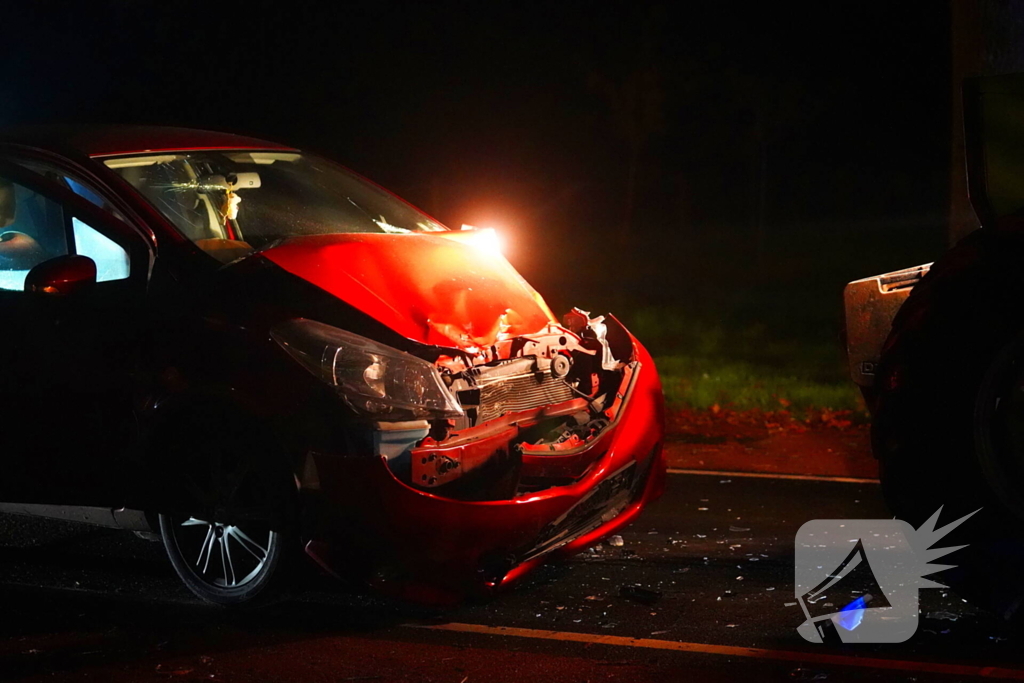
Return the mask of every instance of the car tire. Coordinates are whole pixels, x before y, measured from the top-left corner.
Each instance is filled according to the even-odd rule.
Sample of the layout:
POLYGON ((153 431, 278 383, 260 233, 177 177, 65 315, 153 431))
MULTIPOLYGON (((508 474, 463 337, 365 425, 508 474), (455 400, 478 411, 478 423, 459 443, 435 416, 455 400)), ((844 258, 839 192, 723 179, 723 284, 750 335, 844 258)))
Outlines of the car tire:
POLYGON ((1024 360, 1024 317, 1017 311, 1024 300, 1024 284, 1014 264, 1024 252, 1024 240, 1018 235, 981 230, 968 236, 943 257, 914 289, 894 320, 879 363, 872 426, 872 447, 879 462, 882 493, 893 515, 918 527, 941 507, 940 526, 978 510, 969 524, 964 524, 936 545, 941 546, 969 545, 939 561, 957 566, 936 577, 973 601, 1007 618, 1020 619, 1024 593, 1017 579, 1024 567, 1024 467, 1015 491, 992 465, 992 450, 984 445, 993 439, 992 406, 999 388, 1007 386, 1007 368, 1020 367, 1007 359, 1024 360))
POLYGON ((195 595, 208 602, 224 606, 238 606, 262 603, 279 593, 283 565, 288 544, 283 536, 263 525, 253 524, 234 525, 160 514, 159 521, 161 534, 166 551, 173 567, 182 581, 195 595))
POLYGON ((296 550, 296 493, 291 475, 275 439, 253 419, 247 419, 215 405, 203 405, 202 409, 173 416, 174 429, 163 431, 152 451, 159 464, 165 499, 158 521, 161 538, 173 568, 187 587, 202 600, 225 606, 238 606, 264 603, 282 593, 296 550))

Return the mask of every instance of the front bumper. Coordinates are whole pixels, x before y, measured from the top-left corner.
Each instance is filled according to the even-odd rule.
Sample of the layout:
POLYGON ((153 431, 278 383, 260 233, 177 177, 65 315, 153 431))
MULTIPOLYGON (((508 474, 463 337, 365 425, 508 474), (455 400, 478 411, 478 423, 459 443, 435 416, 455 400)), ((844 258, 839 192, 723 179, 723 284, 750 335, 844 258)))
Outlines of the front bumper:
POLYGON ((651 356, 634 340, 640 367, 614 424, 586 449, 593 463, 578 481, 499 501, 471 502, 449 499, 407 485, 394 476, 383 458, 314 455, 319 488, 304 492, 315 506, 320 522, 328 522, 322 537, 308 546, 306 551, 327 568, 337 570, 340 564, 374 567, 368 578, 379 587, 404 595, 434 600, 484 594, 516 582, 550 557, 578 552, 633 521, 644 506, 664 492, 666 468, 662 452, 664 413, 661 386, 651 356), (429 594, 415 588, 431 587, 429 594))

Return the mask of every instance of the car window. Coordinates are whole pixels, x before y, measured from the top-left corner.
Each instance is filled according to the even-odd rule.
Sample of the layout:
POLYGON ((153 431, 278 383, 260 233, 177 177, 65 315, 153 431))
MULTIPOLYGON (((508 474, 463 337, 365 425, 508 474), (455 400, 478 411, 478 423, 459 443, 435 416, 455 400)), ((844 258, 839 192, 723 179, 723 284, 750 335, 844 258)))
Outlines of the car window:
POLYGON ((446 228, 408 204, 353 173, 317 157, 298 152, 234 151, 185 151, 178 153, 144 154, 103 159, 105 164, 130 184, 186 237, 212 256, 226 262, 269 247, 290 238, 343 233, 381 233, 446 232, 446 228))
POLYGON ((101 282, 125 279, 129 277, 130 271, 129 255, 125 249, 112 240, 103 235, 78 218, 72 218, 72 223, 76 254, 91 258, 95 262, 97 270, 97 282, 101 282))
POLYGON ((49 259, 69 253, 62 208, 59 204, 22 185, 0 177, 0 289, 17 291, 24 290, 25 279, 30 269, 49 259))
MULTIPOLYGON (((130 257, 125 248, 79 218, 67 216, 61 204, 21 184, 0 177, 0 290, 23 291, 26 278, 30 270, 38 264, 56 257, 73 253, 91 258, 97 266, 97 282, 124 280, 130 276, 130 257), (66 218, 70 218, 71 234, 68 234, 66 218)), ((45 174, 52 180, 59 180, 78 194, 101 208, 112 210, 100 195, 87 186, 65 177, 55 178, 51 172, 45 174)), ((31 170, 41 173, 46 169, 36 167, 31 170)))

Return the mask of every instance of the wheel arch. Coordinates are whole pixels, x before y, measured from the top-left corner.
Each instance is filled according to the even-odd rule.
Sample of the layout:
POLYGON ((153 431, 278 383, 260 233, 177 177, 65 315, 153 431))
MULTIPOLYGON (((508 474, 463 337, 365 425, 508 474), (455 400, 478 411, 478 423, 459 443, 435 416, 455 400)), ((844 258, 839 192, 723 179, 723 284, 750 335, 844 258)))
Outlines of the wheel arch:
MULTIPOLYGON (((226 387, 211 387, 204 390, 193 390, 170 394, 155 402, 140 422, 140 475, 142 480, 136 488, 141 494, 137 506, 151 516, 157 513, 180 511, 186 496, 173 486, 176 467, 180 466, 166 447, 169 441, 178 441, 190 437, 199 440, 209 437, 219 428, 259 446, 258 456, 270 458, 266 463, 286 482, 290 491, 294 492, 296 477, 302 471, 304 454, 297 451, 295 435, 287 428, 287 421, 257 409, 254 401, 247 400, 238 392, 226 387)), ((292 522, 297 513, 288 513, 288 523, 292 522)))

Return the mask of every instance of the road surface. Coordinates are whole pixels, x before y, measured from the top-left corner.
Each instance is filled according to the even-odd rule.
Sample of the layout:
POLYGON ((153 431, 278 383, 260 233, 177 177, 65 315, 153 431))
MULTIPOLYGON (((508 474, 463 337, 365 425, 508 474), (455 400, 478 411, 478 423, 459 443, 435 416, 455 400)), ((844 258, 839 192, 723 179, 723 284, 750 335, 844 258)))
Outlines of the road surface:
POLYGON ((177 581, 160 545, 128 533, 44 520, 0 515, 0 680, 188 681, 486 681, 857 680, 969 680, 979 677, 1024 677, 1022 636, 945 589, 922 591, 920 630, 907 644, 829 647, 804 642, 795 630, 804 618, 793 594, 794 535, 803 522, 815 518, 886 518, 877 484, 868 482, 672 473, 667 494, 623 534, 623 546, 609 545, 545 569, 524 585, 489 602, 438 613, 374 597, 309 571, 289 600, 257 611, 227 612, 199 604, 177 581), (637 585, 662 594, 648 605, 619 595, 622 587, 637 585))

